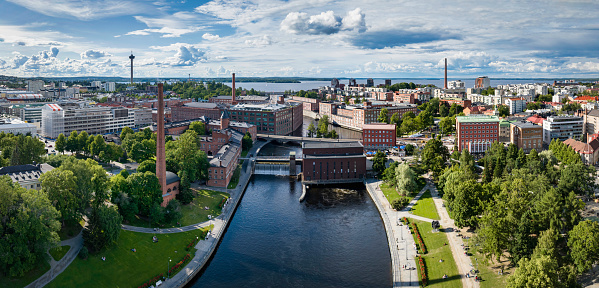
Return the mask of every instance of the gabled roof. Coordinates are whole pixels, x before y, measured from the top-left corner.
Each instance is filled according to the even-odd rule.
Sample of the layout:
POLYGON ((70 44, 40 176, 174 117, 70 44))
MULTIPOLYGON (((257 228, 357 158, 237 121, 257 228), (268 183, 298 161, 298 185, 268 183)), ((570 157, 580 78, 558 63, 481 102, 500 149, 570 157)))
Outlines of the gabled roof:
POLYGON ((563 143, 569 146, 574 149, 577 153, 582 154, 592 154, 599 149, 599 140, 595 139, 589 142, 588 144, 580 141, 575 140, 571 138, 566 140, 563 143))

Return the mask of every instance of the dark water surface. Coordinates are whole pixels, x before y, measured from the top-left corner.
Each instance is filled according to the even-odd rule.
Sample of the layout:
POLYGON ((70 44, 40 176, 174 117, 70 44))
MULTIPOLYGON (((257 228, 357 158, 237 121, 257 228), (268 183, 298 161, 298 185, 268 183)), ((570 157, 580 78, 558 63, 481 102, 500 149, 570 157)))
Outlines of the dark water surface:
POLYGON ((349 186, 344 189, 313 189, 306 201, 301 204, 298 200, 302 192, 301 184, 297 182, 290 182, 288 177, 281 177, 265 175, 255 175, 250 182, 243 198, 218 249, 206 270, 188 286, 193 287, 390 287, 392 283, 391 262, 384 228, 375 206, 362 185, 349 186))

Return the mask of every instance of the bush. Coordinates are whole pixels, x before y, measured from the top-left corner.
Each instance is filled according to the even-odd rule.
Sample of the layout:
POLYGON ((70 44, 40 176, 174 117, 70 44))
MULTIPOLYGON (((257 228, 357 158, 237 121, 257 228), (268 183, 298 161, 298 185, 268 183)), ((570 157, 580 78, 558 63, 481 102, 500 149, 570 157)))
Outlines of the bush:
POLYGON ((182 215, 180 211, 180 206, 181 206, 178 200, 174 199, 172 199, 168 204, 165 210, 166 210, 165 214, 165 221, 168 223, 173 222, 177 222, 181 219, 182 215))
POLYGON ((87 259, 89 255, 89 251, 88 251, 87 247, 83 246, 80 250, 78 254, 78 256, 82 259, 87 259))
POLYGON ((394 200, 391 204, 392 208, 396 210, 397 211, 401 210, 404 207, 409 204, 409 198, 402 196, 400 199, 396 200, 394 200))
POLYGON ((179 193, 176 196, 176 197, 180 202, 182 204, 188 204, 192 202, 194 197, 193 191, 192 190, 187 188, 188 189, 181 189, 179 193))

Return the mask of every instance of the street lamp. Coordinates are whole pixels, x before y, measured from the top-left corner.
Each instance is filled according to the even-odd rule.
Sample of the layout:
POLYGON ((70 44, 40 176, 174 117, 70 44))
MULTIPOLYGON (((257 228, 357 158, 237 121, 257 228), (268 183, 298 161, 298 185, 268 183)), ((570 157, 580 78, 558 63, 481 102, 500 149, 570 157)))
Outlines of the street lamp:
POLYGON ((168 266, 167 275, 167 279, 170 279, 170 262, 172 261, 170 257, 169 258, 168 266))

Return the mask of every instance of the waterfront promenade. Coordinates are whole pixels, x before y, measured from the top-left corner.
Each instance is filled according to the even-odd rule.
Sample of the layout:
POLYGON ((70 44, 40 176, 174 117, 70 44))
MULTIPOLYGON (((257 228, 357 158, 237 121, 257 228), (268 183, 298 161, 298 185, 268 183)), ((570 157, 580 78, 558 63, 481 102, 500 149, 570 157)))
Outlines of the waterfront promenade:
POLYGON ((375 203, 383 220, 387 235, 392 261, 393 283, 393 287, 413 287, 419 285, 418 275, 416 270, 409 270, 401 269, 404 264, 410 267, 416 267, 415 258, 417 252, 413 249, 414 241, 409 229, 405 225, 401 226, 399 219, 405 217, 428 222, 432 222, 432 219, 410 214, 410 210, 423 194, 430 189, 435 205, 436 209, 440 217, 440 223, 443 228, 453 228, 447 234, 448 242, 450 246, 454 260, 456 263, 463 287, 468 288, 477 288, 481 285, 472 278, 466 278, 465 275, 473 268, 471 258, 464 254, 462 246, 463 243, 462 238, 457 236, 456 228, 453 221, 449 216, 441 198, 438 194, 434 183, 429 179, 424 187, 405 208, 400 211, 395 211, 387 200, 379 186, 384 182, 373 179, 369 179, 365 181, 367 190, 375 203))

